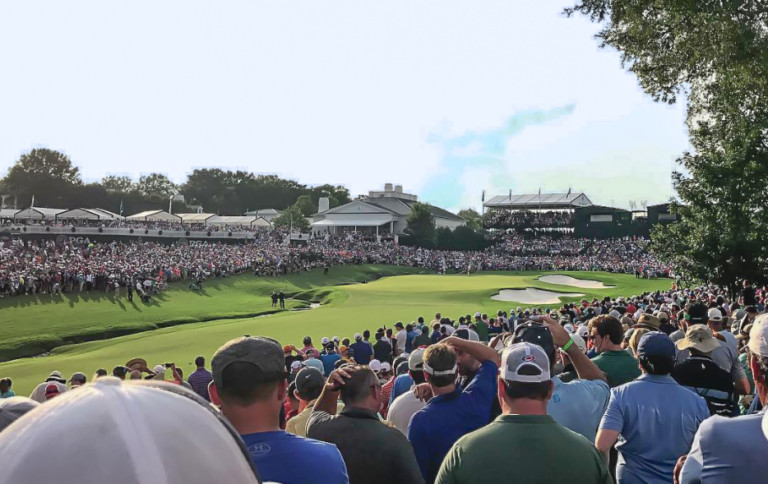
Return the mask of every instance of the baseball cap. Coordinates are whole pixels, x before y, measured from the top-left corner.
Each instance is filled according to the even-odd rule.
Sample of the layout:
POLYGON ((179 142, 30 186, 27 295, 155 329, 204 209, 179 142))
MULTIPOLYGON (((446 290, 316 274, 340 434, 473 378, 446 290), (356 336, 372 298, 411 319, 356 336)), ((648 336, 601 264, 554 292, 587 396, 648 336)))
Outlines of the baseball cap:
POLYGON ((396 328, 404 328, 404 327, 403 323, 398 321, 395 325, 396 328))
POLYGON ((315 358, 311 358, 302 362, 303 366, 312 368, 316 369, 322 373, 324 373, 324 368, 323 363, 319 360, 315 358))
POLYGON ((528 342, 542 347, 550 360, 554 359, 555 353, 555 346, 550 329, 541 324, 534 322, 528 322, 520 325, 515 329, 513 343, 528 342))
POLYGON ((381 371, 384 372, 389 372, 391 371, 391 367, 390 363, 386 362, 382 362, 381 365, 381 371))
POLYGON ((587 338, 589 334, 589 330, 587 326, 583 325, 579 325, 576 329, 575 333, 582 337, 583 339, 587 338))
POLYGON ((355 333, 354 338, 356 340, 360 340, 362 339, 362 335, 359 333, 355 333))
POLYGON ((303 344, 305 344, 306 345, 311 343, 311 337, 309 336, 305 336, 303 339, 303 344))
POLYGON ((474 317, 481 317, 481 313, 480 312, 476 312, 474 315, 474 317))
POLYGON ((754 354, 764 357, 768 356, 768 314, 760 314, 755 319, 750 330, 748 348, 754 354))
POLYGON ((546 353, 542 347, 538 345, 526 342, 519 342, 511 345, 504 350, 501 357, 501 363, 500 374, 503 379, 508 382, 539 383, 551 380, 550 371, 550 361, 546 353))
POLYGON ((292 352, 292 350, 291 345, 284 345, 283 348, 283 352, 284 354, 288 354, 292 352))
POLYGON ((302 363, 299 361, 293 361, 291 364, 290 368, 294 371, 302 367, 302 363))
POLYGON ((421 371, 424 367, 423 356, 426 350, 422 348, 417 348, 410 353, 408 361, 408 369, 412 371, 421 371))
POLYGON ((14 396, 8 398, 0 399, 0 432, 22 416, 33 409, 40 405, 39 403, 26 397, 18 396, 14 396))
POLYGON ((661 356, 674 357, 676 353, 675 346, 671 339, 664 333, 659 331, 652 331, 642 336, 638 345, 637 352, 637 356, 661 356))
POLYGON ((113 377, 104 377, 75 392, 68 393, 35 408, 12 424, 0 434, 0 453, 4 460, 0 483, 43 482, 77 483, 84 482, 118 482, 122 484, 135 484, 149 482, 156 484, 218 482, 224 475, 231 482, 258 483, 246 446, 237 437, 236 432, 215 409, 181 386, 162 382, 125 382, 113 377), (206 452, 190 452, 187 446, 178 445, 180 435, 192 442, 205 442, 206 452), (85 456, 100 465, 83 465, 85 456), (78 436, 66 440, 66 445, 62 445, 64 436, 78 436))
POLYGON ((323 337, 321 340, 321 344, 324 345, 328 344, 330 341, 328 337, 323 337))
POLYGON ((700 324, 691 325, 687 330, 684 338, 676 343, 677 348, 681 350, 691 348, 705 353, 709 353, 720 346, 719 341, 713 336, 711 331, 708 326, 700 324))
POLYGON ((312 367, 305 367, 296 376, 295 383, 296 381, 296 388, 299 394, 306 394, 312 392, 313 389, 319 389, 324 385, 325 381, 323 373, 317 369, 312 367))
POLYGON ((707 316, 710 321, 717 322, 721 322, 723 319, 723 315, 721 311, 717 308, 710 308, 708 311, 707 316))
POLYGON ((378 360, 375 359, 370 361, 368 365, 370 369, 376 373, 380 372, 382 367, 382 363, 378 360))
POLYGON ((218 384, 222 383, 222 375, 225 368, 234 362, 244 362, 255 366, 260 372, 259 381, 269 381, 286 377, 284 354, 278 342, 272 339, 264 337, 257 337, 245 336, 228 341, 217 350, 211 361, 211 368, 214 382, 218 384))
MULTIPOLYGON (((569 322, 567 322, 567 323, 563 325, 563 328, 570 333, 573 333, 574 331, 574 325, 569 322)), ((570 321, 569 319, 568 321, 570 321)))
POLYGON ((690 306, 687 313, 692 324, 707 324, 708 314, 707 307, 702 303, 695 303, 690 306))
POLYGON ((333 336, 332 339, 334 342, 338 343, 340 340, 341 339, 337 336, 333 336))
POLYGON ((70 383, 74 381, 85 383, 87 379, 86 375, 84 373, 80 372, 75 372, 71 377, 69 381, 70 383))

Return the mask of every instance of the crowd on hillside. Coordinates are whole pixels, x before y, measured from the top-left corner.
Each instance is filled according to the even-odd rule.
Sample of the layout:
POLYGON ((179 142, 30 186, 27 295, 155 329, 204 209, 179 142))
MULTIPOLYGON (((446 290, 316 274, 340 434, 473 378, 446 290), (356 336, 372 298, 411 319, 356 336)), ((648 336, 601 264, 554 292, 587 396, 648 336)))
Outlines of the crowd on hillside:
POLYGON ((31 220, 16 221, 5 219, 0 221, 0 225, 19 225, 66 228, 77 228, 81 227, 98 228, 121 228, 132 229, 137 232, 147 230, 156 231, 160 230, 171 231, 231 232, 236 233, 242 232, 259 233, 269 230, 264 227, 239 224, 217 224, 189 223, 165 221, 143 221, 119 220, 77 220, 73 219, 61 220, 31 220))
POLYGON ((258 239, 242 244, 229 244, 192 241, 172 244, 144 241, 89 242, 71 238, 42 240, 0 239, 0 296, 31 294, 56 294, 97 290, 129 293, 135 286, 161 288, 170 281, 193 280, 200 282, 210 277, 222 277, 250 270, 260 277, 307 271, 313 268, 349 264, 375 263, 426 268, 440 273, 455 272, 465 273, 486 270, 595 270, 637 274, 646 277, 664 277, 670 275, 670 268, 657 261, 646 249, 647 241, 642 239, 580 239, 567 236, 550 236, 526 237, 516 234, 508 234, 498 239, 496 244, 482 252, 446 251, 414 248, 387 241, 378 242, 360 234, 308 239, 306 244, 291 246, 286 243, 286 234, 278 230, 261 232, 258 239))
POLYGON ((518 229, 533 228, 573 228, 574 224, 574 217, 572 212, 564 211, 532 211, 528 210, 520 211, 490 211, 483 216, 483 226, 487 229, 510 229, 514 228, 518 229))
POLYGON ((196 358, 194 371, 187 375, 173 363, 149 364, 144 358, 133 358, 109 372, 100 368, 92 378, 79 371, 67 379, 55 370, 26 397, 15 396, 12 378, 0 378, 0 482, 82 482, 257 482, 304 483, 496 483, 509 482, 646 483, 759 482, 768 472, 768 418, 761 409, 768 398, 768 319, 765 288, 756 288, 745 281, 737 299, 709 286, 566 304, 558 310, 519 307, 489 315, 478 312, 453 318, 437 313, 431 321, 422 319, 362 331, 350 337, 307 335, 299 346, 256 335, 229 340, 212 355, 209 372, 204 355, 196 358), (54 458, 41 466, 40 455, 54 458))

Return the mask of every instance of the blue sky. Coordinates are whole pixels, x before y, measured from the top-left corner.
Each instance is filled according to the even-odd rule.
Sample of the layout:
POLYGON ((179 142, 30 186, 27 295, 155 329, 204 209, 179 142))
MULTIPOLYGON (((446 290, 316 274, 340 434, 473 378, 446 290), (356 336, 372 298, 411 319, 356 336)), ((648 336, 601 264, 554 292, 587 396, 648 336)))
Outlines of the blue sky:
POLYGON ((470 1, 442 0, 377 2, 362 0, 268 2, 251 0, 218 2, 198 1, 66 2, 59 1, 7 2, 0 17, 0 176, 26 150, 43 145, 67 153, 90 182, 109 174, 141 175, 159 170, 179 183, 196 167, 242 168, 259 173, 276 173, 309 184, 340 183, 357 195, 391 182, 446 208, 477 207, 484 188, 488 195, 564 190, 585 191, 594 202, 628 207, 629 200, 665 201, 672 193, 670 174, 673 160, 688 148, 683 107, 658 104, 641 92, 634 76, 621 69, 618 53, 599 49, 593 37, 598 27, 581 18, 567 19, 560 13, 569 1, 470 1))

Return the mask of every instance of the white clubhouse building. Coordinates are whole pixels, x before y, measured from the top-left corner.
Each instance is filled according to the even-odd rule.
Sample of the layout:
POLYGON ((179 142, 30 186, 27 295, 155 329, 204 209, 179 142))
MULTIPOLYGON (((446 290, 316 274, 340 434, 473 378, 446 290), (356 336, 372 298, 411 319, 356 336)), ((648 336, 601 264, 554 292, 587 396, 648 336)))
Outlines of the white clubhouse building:
MULTIPOLYGON (((407 219, 413 208, 418 202, 418 196, 404 193, 401 185, 394 185, 386 183, 383 191, 370 191, 368 196, 363 196, 349 203, 330 209, 327 198, 321 198, 319 204, 319 212, 313 215, 311 224, 313 233, 324 233, 337 234, 351 232, 360 232, 377 236, 387 234, 398 235, 403 233, 407 225, 407 219)), ((466 224, 466 220, 452 213, 440 208, 429 205, 437 228, 446 227, 452 230, 466 224)))

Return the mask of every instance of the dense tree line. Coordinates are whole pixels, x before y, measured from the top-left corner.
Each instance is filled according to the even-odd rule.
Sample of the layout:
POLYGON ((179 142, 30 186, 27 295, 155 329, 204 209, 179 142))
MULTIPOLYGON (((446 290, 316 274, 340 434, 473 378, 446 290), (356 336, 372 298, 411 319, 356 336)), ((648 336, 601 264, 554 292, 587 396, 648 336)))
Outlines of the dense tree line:
POLYGON ((284 209, 295 204, 305 216, 316 212, 320 197, 327 196, 332 207, 351 201, 349 192, 344 186, 328 184, 312 187, 273 175, 258 175, 248 172, 217 169, 197 169, 189 174, 185 183, 177 186, 163 174, 155 173, 143 176, 136 180, 123 176, 105 176, 100 183, 84 183, 78 169, 65 154, 49 149, 33 149, 19 158, 0 182, 0 191, 6 206, 29 207, 34 196, 35 206, 61 208, 96 207, 119 212, 122 205, 124 215, 152 209, 167 209, 170 198, 183 194, 185 202, 181 203, 177 197, 174 203, 175 211, 189 210, 186 206, 201 205, 206 212, 224 215, 238 215, 250 210, 267 208, 284 209))

